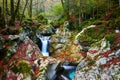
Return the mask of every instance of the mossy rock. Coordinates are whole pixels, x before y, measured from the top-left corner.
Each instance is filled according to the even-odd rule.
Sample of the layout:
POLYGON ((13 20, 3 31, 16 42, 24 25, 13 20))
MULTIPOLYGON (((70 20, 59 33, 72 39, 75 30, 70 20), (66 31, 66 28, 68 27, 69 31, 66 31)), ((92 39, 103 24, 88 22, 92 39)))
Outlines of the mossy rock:
POLYGON ((93 43, 102 39, 105 35, 106 31, 106 27, 104 26, 98 26, 100 27, 90 28, 88 29, 83 32, 81 36, 78 37, 78 40, 83 42, 86 41, 84 42, 89 42, 93 43))
POLYGON ((115 39, 115 34, 107 34, 105 37, 107 41, 109 41, 111 44, 115 39))
POLYGON ((43 20, 44 18, 44 16, 40 14, 37 16, 38 21, 39 20, 43 20))
POLYGON ((91 47, 97 47, 95 46, 101 47, 102 40, 99 41, 95 43, 91 44, 91 47))
POLYGON ((33 24, 33 20, 31 19, 27 19, 23 21, 22 24, 23 25, 32 25, 33 24))
POLYGON ((21 73, 26 74, 27 73, 31 75, 33 74, 32 69, 28 61, 23 60, 19 62, 18 65, 13 65, 15 66, 11 68, 12 71, 16 73, 21 73))

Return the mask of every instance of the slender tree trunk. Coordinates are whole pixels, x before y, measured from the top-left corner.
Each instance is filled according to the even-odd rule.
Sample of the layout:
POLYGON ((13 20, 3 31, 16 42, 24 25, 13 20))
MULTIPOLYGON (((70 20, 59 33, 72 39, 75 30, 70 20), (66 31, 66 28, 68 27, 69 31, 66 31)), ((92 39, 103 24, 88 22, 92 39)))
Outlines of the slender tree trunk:
POLYGON ((21 0, 18 0, 17 5, 15 12, 15 17, 17 14, 20 15, 18 14, 20 3, 21 0))
POLYGON ((22 15, 20 22, 21 25, 23 19, 24 13, 26 9, 28 2, 28 0, 26 0, 26 2, 23 10, 22 15))
POLYGON ((84 17, 83 8, 83 0, 80 0, 80 8, 81 20, 82 21, 84 17))
POLYGON ((65 7, 67 7, 66 12, 67 20, 71 19, 70 18, 69 13, 69 0, 67 0, 66 4, 67 2, 67 6, 65 7))
POLYGON ((61 0, 62 6, 65 12, 64 6, 64 4, 63 0, 61 0))
POLYGON ((93 9, 93 18, 95 18, 94 13, 94 6, 93 9))
POLYGON ((62 5, 64 13, 64 16, 66 16, 67 12, 66 14, 66 9, 64 4, 64 0, 61 0, 62 5))
POLYGON ((0 17, 1 19, 2 11, 2 0, 0 0, 0 17))
POLYGON ((6 6, 5 15, 5 22, 7 28, 8 22, 8 2, 9 1, 5 0, 5 8, 6 6))
MULTIPOLYGON (((39 4, 37 4, 37 16, 39 13, 39 4)), ((39 3, 38 0, 37 1, 37 3, 39 3)))
POLYGON ((0 6, 0 19, 2 16, 2 10, 0 6))
POLYGON ((8 13, 8 1, 7 0, 5 1, 6 11, 6 16, 8 13))
POLYGON ((30 14, 29 12, 30 16, 29 14, 30 18, 32 18, 32 0, 30 0, 30 14))
POLYGON ((14 5, 14 0, 12 0, 10 1, 11 5, 11 19, 9 24, 12 26, 16 25, 15 24, 15 18, 14 5))
POLYGON ((2 0, 2 16, 1 14, 2 20, 2 25, 5 26, 5 2, 6 1, 2 0))
POLYGON ((2 5, 3 3, 2 7, 3 5, 2 13, 4 16, 4 2, 6 1, 3 0, 3 1, 2 5))
POLYGON ((108 10, 110 10, 110 0, 108 0, 108 10))
POLYGON ((119 1, 119 7, 120 5, 120 0, 119 1))
MULTIPOLYGON (((79 7, 79 28, 81 25, 81 21, 82 23, 81 18, 81 8, 80 10, 81 6, 80 8, 81 4, 79 7)), ((81 1, 81 0, 79 2, 80 5, 81 1)))

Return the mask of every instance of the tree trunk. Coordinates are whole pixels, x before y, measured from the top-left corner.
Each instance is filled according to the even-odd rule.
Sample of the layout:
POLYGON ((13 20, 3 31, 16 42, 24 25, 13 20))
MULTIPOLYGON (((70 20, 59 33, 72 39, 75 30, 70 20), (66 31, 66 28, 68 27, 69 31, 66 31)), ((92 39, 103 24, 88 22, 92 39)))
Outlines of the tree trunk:
POLYGON ((26 2, 23 10, 22 15, 20 22, 20 26, 21 24, 23 19, 24 13, 26 9, 28 2, 28 0, 26 0, 26 2))
POLYGON ((93 9, 93 18, 95 18, 94 11, 94 6, 93 9))
POLYGON ((69 19, 70 16, 69 15, 69 0, 65 0, 65 2, 62 0, 61 1, 64 12, 64 14, 67 18, 68 21, 69 19), (64 5, 65 3, 66 5, 67 6, 64 5))
POLYGON ((4 27, 5 25, 5 4, 4 6, 5 2, 4 0, 3 0, 2 5, 3 3, 2 8, 3 6, 2 11, 2 19, 3 21, 2 22, 4 27))
POLYGON ((120 5, 120 0, 119 1, 119 7, 120 5))
POLYGON ((2 10, 0 6, 0 19, 2 16, 2 10))
POLYGON ((64 2, 65 1, 61 0, 62 6, 63 8, 64 14, 66 17, 66 12, 64 4, 64 2))
POLYGON ((61 0, 62 6, 65 12, 64 6, 64 4, 63 0, 61 0))
POLYGON ((9 26, 15 26, 15 18, 14 5, 14 0, 12 0, 10 1, 11 5, 11 19, 9 24, 11 25, 9 26))
MULTIPOLYGON (((15 16, 16 16, 19 10, 20 2, 20 0, 18 0, 17 5, 15 12, 15 16)), ((18 13, 18 15, 19 15, 19 14, 18 13)))
POLYGON ((3 5, 2 12, 3 16, 4 14, 4 0, 3 1, 2 5, 3 3, 2 7, 3 5))
MULTIPOLYGON (((82 23, 81 16, 81 8, 80 10, 81 6, 80 4, 79 9, 79 28, 81 25, 81 21, 82 23)), ((78 2, 80 2, 79 5, 81 2, 81 0, 78 2)))
POLYGON ((32 18, 32 0, 30 0, 30 14, 29 12, 30 16, 29 14, 30 18, 32 18))
POLYGON ((6 16, 8 13, 8 1, 7 0, 5 1, 6 11, 6 16))
MULTIPOLYGON (((39 5, 37 4, 37 15, 39 14, 39 5)), ((40 3, 38 1, 38 0, 37 1, 37 3, 40 3)))
POLYGON ((5 0, 5 8, 6 6, 5 15, 5 23, 7 27, 8 24, 8 2, 9 1, 5 0))
POLYGON ((67 20, 71 19, 70 18, 69 13, 69 0, 67 0, 66 4, 67 3, 66 9, 67 7, 66 12, 67 20))

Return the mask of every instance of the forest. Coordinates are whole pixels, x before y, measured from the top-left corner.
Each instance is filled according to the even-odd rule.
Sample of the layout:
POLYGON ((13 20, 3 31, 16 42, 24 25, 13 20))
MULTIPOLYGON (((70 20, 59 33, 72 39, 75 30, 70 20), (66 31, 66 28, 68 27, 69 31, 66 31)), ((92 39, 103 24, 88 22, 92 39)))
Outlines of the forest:
POLYGON ((120 80, 120 0, 0 0, 0 80, 120 80))

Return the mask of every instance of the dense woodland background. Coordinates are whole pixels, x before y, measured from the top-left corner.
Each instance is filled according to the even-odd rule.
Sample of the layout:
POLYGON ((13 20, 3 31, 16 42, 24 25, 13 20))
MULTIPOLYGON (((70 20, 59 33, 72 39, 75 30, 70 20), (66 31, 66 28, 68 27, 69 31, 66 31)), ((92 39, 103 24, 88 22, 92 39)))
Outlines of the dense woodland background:
POLYGON ((68 20, 70 22, 71 26, 70 28, 78 28, 80 27, 82 22, 86 20, 102 18, 101 17, 108 14, 106 13, 115 7, 116 7, 120 5, 120 0, 1 0, 0 3, 0 18, 1 24, 0 26, 2 27, 6 25, 15 26, 15 21, 20 21, 20 25, 24 19, 34 19, 37 17, 35 16, 43 15, 43 16, 54 20, 54 19, 58 21, 58 23, 62 24, 65 20, 68 20))

